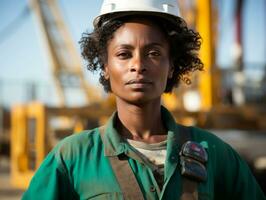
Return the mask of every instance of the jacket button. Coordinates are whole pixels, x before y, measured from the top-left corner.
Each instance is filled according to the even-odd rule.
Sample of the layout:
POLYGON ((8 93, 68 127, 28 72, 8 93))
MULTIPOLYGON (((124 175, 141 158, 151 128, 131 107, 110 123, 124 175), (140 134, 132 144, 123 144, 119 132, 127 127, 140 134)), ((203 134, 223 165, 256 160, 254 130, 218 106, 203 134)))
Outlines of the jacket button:
POLYGON ((150 192, 155 192, 156 190, 157 189, 153 186, 150 187, 150 192))

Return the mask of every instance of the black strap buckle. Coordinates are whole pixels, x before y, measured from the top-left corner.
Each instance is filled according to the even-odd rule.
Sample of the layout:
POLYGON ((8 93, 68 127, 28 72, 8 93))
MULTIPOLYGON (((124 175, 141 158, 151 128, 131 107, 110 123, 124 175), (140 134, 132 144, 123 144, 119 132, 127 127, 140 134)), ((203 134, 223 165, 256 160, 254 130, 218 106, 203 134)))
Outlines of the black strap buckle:
POLYGON ((184 144, 183 145, 180 154, 182 156, 188 157, 192 159, 196 160, 203 164, 207 162, 208 158, 208 155, 206 151, 203 146, 198 143, 191 141, 189 141, 184 144))
POLYGON ((203 146, 195 142, 189 141, 182 146, 180 153, 181 174, 186 177, 197 181, 206 181, 207 179, 207 171, 205 165, 208 159, 208 156, 206 151, 203 146))
POLYGON ((189 158, 183 157, 181 157, 181 174, 186 177, 197 181, 202 182, 207 180, 207 171, 204 165, 197 161, 189 158))

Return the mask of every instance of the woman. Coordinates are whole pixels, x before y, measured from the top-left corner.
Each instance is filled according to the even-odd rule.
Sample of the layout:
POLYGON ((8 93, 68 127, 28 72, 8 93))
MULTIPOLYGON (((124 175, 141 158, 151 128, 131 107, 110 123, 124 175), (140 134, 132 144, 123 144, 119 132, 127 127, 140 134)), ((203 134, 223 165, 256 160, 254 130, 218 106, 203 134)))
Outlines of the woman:
POLYGON ((188 81, 184 78, 187 73, 203 69, 203 65, 197 54, 200 47, 200 38, 199 34, 187 28, 186 24, 179 16, 176 0, 166 4, 162 1, 154 0, 131 1, 126 0, 104 1, 101 15, 94 20, 95 29, 92 33, 84 34, 81 41, 82 55, 88 62, 88 68, 92 71, 100 70, 100 81, 106 91, 114 93, 117 110, 111 117, 105 126, 68 137, 59 143, 46 158, 32 180, 29 188, 24 195, 24 199, 154 199, 264 199, 263 195, 247 166, 232 148, 210 133, 194 127, 187 128, 177 124, 167 109, 161 106, 161 95, 165 92, 171 92, 173 88, 177 86, 180 80, 188 81), (193 141, 186 143, 187 139, 193 141))

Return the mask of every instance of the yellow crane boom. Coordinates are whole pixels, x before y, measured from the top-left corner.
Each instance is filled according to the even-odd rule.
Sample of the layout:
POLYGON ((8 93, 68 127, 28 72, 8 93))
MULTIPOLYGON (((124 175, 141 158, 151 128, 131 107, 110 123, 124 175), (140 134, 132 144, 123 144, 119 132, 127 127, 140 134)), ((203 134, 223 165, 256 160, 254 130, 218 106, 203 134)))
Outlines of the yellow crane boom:
POLYGON ((36 15, 38 24, 42 33, 44 42, 50 63, 53 77, 59 100, 61 106, 67 104, 66 94, 66 90, 70 87, 74 87, 81 90, 86 99, 87 104, 98 101, 100 98, 99 91, 92 87, 88 85, 84 77, 84 74, 82 70, 82 64, 80 56, 76 50, 74 43, 67 28, 65 24, 56 0, 30 0, 31 7, 35 14, 36 15))

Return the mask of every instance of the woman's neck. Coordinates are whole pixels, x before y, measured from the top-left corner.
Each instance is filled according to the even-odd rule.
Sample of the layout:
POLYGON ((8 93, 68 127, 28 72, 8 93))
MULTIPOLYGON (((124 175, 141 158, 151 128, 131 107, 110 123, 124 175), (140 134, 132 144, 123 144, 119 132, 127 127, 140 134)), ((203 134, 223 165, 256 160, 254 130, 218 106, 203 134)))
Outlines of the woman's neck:
POLYGON ((131 139, 141 141, 148 143, 153 143, 160 142, 166 139, 166 130, 163 124, 161 116, 161 107, 160 98, 151 103, 139 105, 135 105, 129 104, 119 100, 117 100, 117 105, 118 117, 120 121, 118 124, 118 130, 122 136, 131 139))

